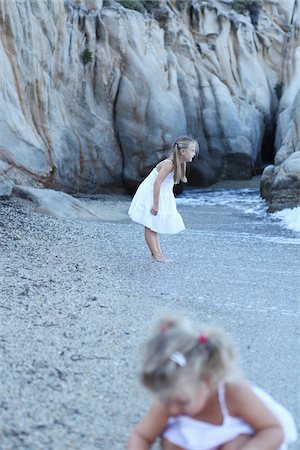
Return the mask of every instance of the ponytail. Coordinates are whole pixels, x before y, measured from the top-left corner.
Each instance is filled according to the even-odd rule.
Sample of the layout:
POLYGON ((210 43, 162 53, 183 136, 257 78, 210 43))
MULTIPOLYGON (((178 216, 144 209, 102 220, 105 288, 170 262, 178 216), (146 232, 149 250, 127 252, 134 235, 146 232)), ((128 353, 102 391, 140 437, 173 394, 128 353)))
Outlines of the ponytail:
POLYGON ((195 353, 194 364, 192 360, 190 364, 194 365, 194 370, 198 372, 201 378, 210 379, 212 383, 216 385, 220 382, 230 381, 234 379, 240 374, 236 364, 237 356, 236 348, 228 334, 222 329, 215 327, 207 327, 203 332, 198 339, 201 347, 197 349, 199 353, 204 353, 205 356, 201 364, 199 364, 195 353))

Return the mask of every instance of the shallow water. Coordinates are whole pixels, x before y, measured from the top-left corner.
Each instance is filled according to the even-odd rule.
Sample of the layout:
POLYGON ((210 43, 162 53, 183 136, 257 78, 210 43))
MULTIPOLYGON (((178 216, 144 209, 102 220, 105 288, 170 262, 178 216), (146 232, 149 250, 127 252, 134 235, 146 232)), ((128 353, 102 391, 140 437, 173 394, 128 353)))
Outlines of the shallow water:
POLYGON ((178 205, 187 206, 223 206, 235 209, 245 214, 255 217, 271 227, 276 227, 280 226, 293 232, 290 236, 282 237, 285 242, 287 238, 290 243, 300 244, 300 208, 287 209, 274 214, 267 213, 268 204, 260 196, 259 188, 251 188, 238 188, 234 189, 220 188, 189 189, 176 199, 178 205))

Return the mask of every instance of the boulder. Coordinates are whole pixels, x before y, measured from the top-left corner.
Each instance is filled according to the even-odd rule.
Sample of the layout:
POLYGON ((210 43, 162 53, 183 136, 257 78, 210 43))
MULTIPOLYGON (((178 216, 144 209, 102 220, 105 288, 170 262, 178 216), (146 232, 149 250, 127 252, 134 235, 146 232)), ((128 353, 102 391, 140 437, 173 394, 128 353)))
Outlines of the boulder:
POLYGON ((63 192, 60 192, 49 189, 40 189, 29 187, 16 185, 13 189, 13 194, 14 196, 28 200, 34 203, 36 207, 36 210, 42 213, 65 219, 83 219, 96 220, 100 218, 100 217, 83 204, 80 200, 76 199, 70 195, 63 192))
POLYGON ((290 107, 282 109, 278 120, 277 139, 278 150, 275 157, 274 165, 270 165, 266 167, 261 178, 260 187, 261 195, 269 202, 269 211, 272 212, 283 209, 295 207, 300 205, 300 144, 299 140, 300 132, 300 90, 298 90, 293 103, 290 107))
POLYGON ((6 176, 4 176, 0 178, 0 198, 1 200, 8 199, 11 195, 14 185, 14 184, 11 180, 11 179, 6 176))

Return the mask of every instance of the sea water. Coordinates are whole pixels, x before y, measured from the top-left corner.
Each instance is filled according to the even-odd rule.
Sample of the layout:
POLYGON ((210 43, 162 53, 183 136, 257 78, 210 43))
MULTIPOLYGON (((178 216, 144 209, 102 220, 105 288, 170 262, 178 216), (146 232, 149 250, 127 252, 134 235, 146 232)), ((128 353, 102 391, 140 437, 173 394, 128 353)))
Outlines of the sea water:
POLYGON ((236 209, 244 213, 257 217, 271 225, 278 225, 294 232, 295 239, 300 242, 300 206, 291 209, 287 209, 271 214, 267 212, 268 204, 262 199, 258 188, 237 188, 233 189, 223 188, 198 188, 196 189, 187 189, 182 195, 176 199, 178 205, 205 206, 227 206, 236 209))

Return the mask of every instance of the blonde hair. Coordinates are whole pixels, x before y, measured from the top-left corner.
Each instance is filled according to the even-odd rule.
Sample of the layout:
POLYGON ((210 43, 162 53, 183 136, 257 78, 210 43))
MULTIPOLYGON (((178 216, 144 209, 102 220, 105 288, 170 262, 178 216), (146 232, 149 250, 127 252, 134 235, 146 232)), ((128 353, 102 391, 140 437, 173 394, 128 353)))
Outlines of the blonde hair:
POLYGON ((186 172, 186 163, 181 161, 180 155, 182 151, 188 149, 192 143, 195 145, 195 151, 197 155, 199 151, 199 146, 197 141, 190 137, 186 136, 179 136, 176 140, 171 149, 172 150, 172 154, 174 165, 174 183, 177 184, 181 181, 182 182, 187 183, 186 172))
POLYGON ((191 378, 196 381, 209 380, 216 387, 220 381, 230 381, 236 378, 240 375, 236 362, 236 353, 235 348, 230 338, 222 329, 214 327, 207 327, 198 334, 192 331, 191 326, 177 319, 166 319, 158 324, 158 329, 150 340, 146 344, 141 375, 141 380, 145 387, 158 394, 164 390, 169 391, 176 387, 179 376, 182 381, 181 375, 191 378), (180 364, 180 358, 184 360, 180 364), (180 357, 178 361, 178 354, 180 357))

